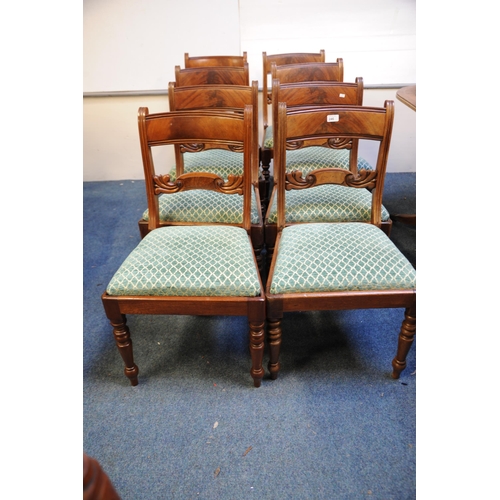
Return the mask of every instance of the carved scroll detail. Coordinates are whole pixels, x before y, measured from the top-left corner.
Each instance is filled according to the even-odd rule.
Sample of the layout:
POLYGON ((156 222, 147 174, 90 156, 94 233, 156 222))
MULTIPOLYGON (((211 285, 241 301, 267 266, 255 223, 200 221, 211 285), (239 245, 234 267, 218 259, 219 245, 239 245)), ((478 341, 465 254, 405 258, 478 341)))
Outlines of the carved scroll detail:
MULTIPOLYGON (((325 141, 323 140, 315 139, 314 142, 309 141, 309 145, 319 145, 331 149, 352 149, 352 139, 348 138, 334 137, 335 138, 330 138, 325 141)), ((302 148, 305 144, 304 140, 291 140, 286 142, 286 150, 296 150, 302 148)))
POLYGON ((170 175, 165 174, 163 175, 155 175, 153 178, 155 186, 155 194, 166 193, 171 193, 179 191, 177 184, 170 181, 170 175))
POLYGON ((196 143, 194 144, 183 144, 180 146, 180 150, 182 153, 187 152, 199 152, 204 150, 205 148, 205 144, 201 143, 196 143))
POLYGON ((327 143, 328 147, 329 147, 333 149, 351 149, 352 147, 352 139, 346 138, 335 137, 333 138, 328 139, 327 143))
POLYGON ((345 184, 350 187, 362 187, 369 188, 374 187, 374 182, 377 176, 377 171, 364 170, 360 170, 356 176, 352 174, 347 175, 345 179, 345 184))
MULTIPOLYGON (((191 144, 181 144, 180 149, 181 153, 194 153, 204 151, 208 149, 221 149, 220 147, 214 146, 208 146, 203 143, 195 143, 191 144)), ((239 152, 243 153, 244 149, 243 145, 239 144, 232 144, 227 145, 227 149, 233 152, 239 152)))
POLYGON ((294 171, 286 174, 285 185, 286 190, 299 189, 304 189, 318 185, 331 184, 342 185, 350 187, 363 188, 370 188, 374 187, 377 174, 376 171, 361 170, 357 175, 353 175, 350 171, 337 168, 326 168, 324 169, 317 169, 310 173, 304 178, 301 171, 294 171))
POLYGON ((154 176, 155 188, 155 194, 169 194, 196 189, 204 189, 229 194, 243 194, 243 176, 230 174, 226 181, 216 174, 204 173, 190 173, 186 174, 182 174, 175 182, 171 182, 169 174, 154 176))
POLYGON ((316 181, 316 177, 310 174, 304 179, 301 171, 294 171, 290 173, 286 173, 285 178, 286 176, 285 185, 286 190, 297 189, 304 189, 310 187, 314 185, 316 181))
POLYGON ((304 142, 305 141, 288 141, 286 145, 286 149, 289 150, 295 150, 299 149, 303 146, 304 142))

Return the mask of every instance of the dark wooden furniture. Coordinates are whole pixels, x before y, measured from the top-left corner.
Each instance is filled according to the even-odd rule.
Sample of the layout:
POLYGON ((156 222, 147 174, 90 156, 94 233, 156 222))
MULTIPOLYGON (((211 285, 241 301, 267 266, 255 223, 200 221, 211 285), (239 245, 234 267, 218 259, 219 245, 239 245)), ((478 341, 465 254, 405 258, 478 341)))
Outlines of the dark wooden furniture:
MULTIPOLYGON (((280 65, 313 62, 325 62, 325 51, 321 50, 317 53, 311 53, 305 52, 273 54, 269 55, 264 51, 262 55, 263 59, 263 82, 262 86, 263 98, 262 114, 263 118, 263 137, 261 151, 261 155, 262 173, 267 190, 269 190, 270 184, 269 175, 270 163, 272 159, 272 144, 270 148, 265 144, 267 135, 266 130, 271 123, 269 116, 269 107, 272 97, 271 92, 273 83, 269 80, 271 76, 271 66, 273 62, 278 66, 280 65)), ((264 201, 264 206, 266 209, 268 200, 267 197, 264 201)), ((268 134, 271 139, 273 134, 268 134)))
POLYGON ((227 66, 244 67, 244 64, 247 63, 247 53, 243 52, 242 56, 230 55, 220 55, 198 56, 194 57, 189 55, 189 53, 184 53, 185 68, 202 67, 227 66))
POLYGON ((278 200, 278 231, 276 245, 266 289, 269 346, 270 350, 269 370, 273 379, 277 378, 280 369, 279 356, 282 334, 281 322, 286 312, 295 311, 390 308, 405 308, 405 317, 401 328, 396 355, 392 363, 392 377, 397 379, 406 365, 406 357, 414 338, 416 326, 416 296, 415 271, 409 262, 381 229, 382 194, 393 123, 394 101, 386 101, 384 108, 349 106, 330 106, 287 110, 285 102, 278 105, 277 138, 274 150, 274 163, 278 200), (287 225, 285 215, 285 195, 289 190, 313 188, 325 184, 335 184, 358 189, 370 188, 372 197, 371 223, 327 223, 287 225), (286 172, 286 152, 305 146, 311 141, 321 141, 333 148, 349 147, 353 140, 361 138, 374 141, 380 146, 375 170, 355 173, 348 170, 335 168, 318 169, 303 177, 300 172, 286 172))
MULTIPOLYGON (((254 109, 258 110, 258 82, 254 81, 251 86, 225 85, 205 85, 178 87, 170 81, 168 93, 170 111, 213 109, 235 113, 243 113, 245 105, 252 105, 254 109)), ((238 171, 233 173, 243 175, 243 151, 235 150, 234 145, 218 144, 206 144, 199 143, 195 144, 174 144, 176 168, 175 172, 170 173, 172 178, 195 171, 197 167, 190 168, 189 161, 193 154, 197 156, 196 166, 202 164, 204 169, 227 179, 228 175, 226 166, 220 166, 220 155, 225 154, 223 159, 226 163, 228 156, 236 164, 238 171), (186 169, 184 160, 185 155, 189 155, 186 169)), ((263 272, 263 265, 261 254, 264 244, 264 232, 259 191, 259 146, 256 140, 252 146, 252 194, 255 198, 255 204, 258 215, 258 222, 251 222, 251 238, 259 267, 263 272)), ((194 212, 191 221, 200 220, 200 216, 196 207, 186 207, 183 216, 183 222, 175 222, 170 214, 165 214, 165 218, 160 219, 160 226, 184 224, 190 211, 194 212)), ((141 218, 138 224, 142 238, 149 232, 148 220, 141 218)), ((258 137, 258 114, 253 112, 253 137, 258 137)), ((220 217, 214 221, 220 223, 228 223, 225 212, 221 211, 220 217)), ((165 200, 160 199, 160 203, 165 200)))
POLYGON ((140 108, 138 115, 139 132, 149 210, 149 232, 125 260, 111 280, 102 296, 104 310, 112 326, 116 343, 125 365, 125 374, 133 386, 138 384, 138 368, 134 361, 131 338, 126 318, 126 314, 233 315, 247 316, 249 324, 249 345, 252 363, 250 372, 256 387, 260 386, 264 373, 262 362, 264 347, 265 296, 250 238, 251 177, 254 124, 252 105, 246 105, 242 114, 216 110, 195 110, 150 114, 147 108, 140 108), (226 145, 244 152, 244 175, 232 176, 226 180, 216 174, 203 172, 183 173, 172 183, 169 174, 159 175, 155 170, 152 148, 175 144, 198 144, 196 143, 226 145), (160 227, 159 195, 173 196, 191 190, 209 190, 227 196, 242 197, 242 220, 241 224, 221 225, 195 223, 176 226, 160 227))
POLYGON ((98 461, 84 453, 83 456, 83 500, 121 500, 109 478, 100 465, 98 461))
POLYGON ((228 84, 248 86, 250 84, 248 62, 241 66, 224 66, 202 67, 192 67, 183 69, 179 66, 175 66, 175 82, 176 86, 184 86, 213 84, 228 84))
POLYGON ((411 86, 403 87, 397 91, 396 95, 399 100, 415 111, 416 111, 416 84, 411 86))
POLYGON ((287 53, 267 55, 267 53, 263 51, 263 94, 264 98, 263 109, 263 120, 264 130, 270 123, 268 113, 268 107, 271 103, 271 85, 269 85, 268 79, 271 75, 271 68, 272 62, 279 66, 279 65, 311 62, 325 62, 325 51, 321 49, 319 53, 308 53, 304 52, 300 53, 287 53))
POLYGON ((282 84, 287 83, 313 81, 335 81, 342 82, 344 77, 343 59, 338 58, 336 62, 328 62, 316 63, 312 62, 295 64, 277 65, 274 61, 271 65, 271 71, 272 79, 278 79, 282 84))
MULTIPOLYGON (((400 89, 395 93, 398 99, 410 108, 416 111, 416 84, 411 86, 407 86, 400 89)), ((393 214, 392 216, 393 220, 406 224, 411 225, 416 225, 416 214, 393 214)))
MULTIPOLYGON (((304 62, 289 64, 282 64, 278 65, 274 60, 271 64, 271 72, 272 80, 277 79, 282 84, 297 82, 318 81, 325 81, 342 82, 344 77, 343 59, 339 58, 334 62, 304 62)), ((266 150, 270 151, 267 155, 273 156, 272 150, 273 146, 273 140, 272 127, 268 126, 265 131, 265 137, 263 142, 266 150)), ((265 168, 264 163, 262 167, 264 177, 265 168)), ((267 188, 271 188, 272 184, 270 181, 267 188)), ((272 103, 272 92, 271 94, 271 105, 272 103)))
MULTIPOLYGON (((283 84, 277 79, 273 79, 272 98, 273 121, 278 117, 278 102, 285 102, 289 110, 300 106, 353 105, 361 106, 363 102, 363 79, 359 76, 354 83, 330 81, 309 81, 283 84)), ((310 165, 316 163, 328 167, 348 166, 353 174, 357 175, 359 168, 364 166, 366 162, 357 163, 358 155, 358 139, 352 139, 349 149, 338 150, 323 146, 326 151, 321 153, 320 157, 316 162, 317 146, 322 146, 323 140, 316 144, 316 148, 310 148, 304 168, 310 170, 310 165), (325 163, 325 158, 331 156, 329 163, 325 163)), ((274 248, 277 232, 276 215, 274 203, 277 189, 275 184, 271 193, 269 206, 264 221, 267 259, 270 264, 274 248)), ((323 205, 321 218, 323 222, 339 222, 344 221, 339 217, 347 212, 337 199, 332 199, 331 204, 333 217, 328 218, 325 214, 325 209, 323 205), (339 205, 338 209, 334 208, 339 205)), ((304 216, 298 218, 300 223, 313 222, 308 216, 311 211, 311 206, 306 206, 306 202, 304 198, 304 216)), ((287 156, 294 169, 300 170, 300 161, 294 160, 295 151, 288 151, 287 156)), ((392 224, 390 219, 382 222, 382 228, 389 236, 392 224)), ((349 200, 350 205, 356 202, 358 194, 362 196, 367 193, 355 192, 349 200)), ((295 196, 300 196, 303 192, 296 192, 295 196)), ((351 207, 349 212, 351 213, 355 210, 351 207)), ((356 220, 351 214, 350 220, 356 220)), ((276 127, 272 126, 275 135, 276 127)), ((305 151, 300 148, 296 151, 305 151)), ((360 207, 359 214, 363 211, 360 207)))

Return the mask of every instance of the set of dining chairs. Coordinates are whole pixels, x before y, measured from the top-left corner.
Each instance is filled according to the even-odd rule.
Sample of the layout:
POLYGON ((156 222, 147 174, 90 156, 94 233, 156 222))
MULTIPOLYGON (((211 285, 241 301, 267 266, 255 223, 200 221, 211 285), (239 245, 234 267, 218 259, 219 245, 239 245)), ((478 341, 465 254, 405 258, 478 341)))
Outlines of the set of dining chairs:
POLYGON ((131 337, 126 318, 129 314, 232 315, 247 316, 249 328, 250 373, 255 387, 259 387, 265 375, 264 358, 267 354, 269 379, 276 379, 280 370, 280 345, 287 337, 281 326, 286 312, 378 308, 404 308, 404 313, 392 365, 392 377, 397 379, 406 366, 406 357, 413 342, 416 328, 416 270, 390 239, 391 219, 381 202, 394 117, 394 101, 385 101, 381 107, 363 107, 363 78, 344 83, 343 59, 326 63, 324 50, 316 53, 263 54, 261 100, 257 81, 250 82, 247 55, 193 57, 185 53, 184 68, 175 66, 175 81, 168 85, 169 111, 151 114, 145 106, 138 110, 138 125, 147 199, 139 225, 141 241, 116 271, 101 298, 125 366, 124 371, 133 386, 138 384, 138 369, 134 360, 131 337), (359 155, 359 141, 373 141, 379 150, 374 166, 359 155), (174 149, 175 165, 157 164, 155 150, 166 146, 174 149))

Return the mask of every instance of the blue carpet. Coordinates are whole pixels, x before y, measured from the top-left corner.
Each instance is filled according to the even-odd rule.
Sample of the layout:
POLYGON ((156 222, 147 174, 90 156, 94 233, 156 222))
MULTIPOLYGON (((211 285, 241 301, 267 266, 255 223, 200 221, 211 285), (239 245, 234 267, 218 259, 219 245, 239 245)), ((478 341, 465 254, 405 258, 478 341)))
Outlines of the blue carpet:
MULTIPOLYGON (((123 368, 100 297, 116 268, 140 239, 137 222, 146 206, 144 181, 84 182, 84 300, 83 451, 98 460, 123 500, 158 499, 352 499, 363 498, 404 500, 416 498, 416 342, 408 355, 408 367, 397 382, 389 376, 404 310, 325 311, 286 314, 284 321, 280 376, 275 382, 266 377, 259 389, 254 388, 249 372, 248 331, 245 317, 129 316, 128 321, 134 345, 135 360, 139 367, 139 385, 132 388, 123 373, 123 368)), ((387 174, 384 204, 391 213, 415 213, 415 174, 387 174)), ((394 222, 392 239, 415 266, 416 259, 414 227, 394 222)))

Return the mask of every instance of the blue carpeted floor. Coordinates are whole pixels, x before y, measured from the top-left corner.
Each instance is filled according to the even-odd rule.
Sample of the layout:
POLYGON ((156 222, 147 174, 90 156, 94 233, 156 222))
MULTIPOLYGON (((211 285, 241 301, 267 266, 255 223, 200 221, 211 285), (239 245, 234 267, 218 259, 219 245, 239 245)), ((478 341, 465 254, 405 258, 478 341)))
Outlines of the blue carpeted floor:
MULTIPOLYGON (((123 500, 184 499, 355 499, 362 498, 403 500, 416 498, 416 342, 408 357, 408 367, 397 382, 389 376, 404 310, 380 310, 292 313, 284 317, 280 376, 275 382, 266 377, 259 389, 254 388, 250 374, 246 317, 130 316, 128 322, 134 344, 135 360, 139 367, 139 385, 132 388, 123 373, 123 366, 99 297, 120 263, 140 240, 137 222, 146 206, 144 181, 84 182, 84 386, 84 452, 98 460, 123 500)), ((387 174, 384 204, 391 213, 415 213, 415 174, 387 174)), ((392 239, 415 266, 415 227, 394 222, 392 239)))

